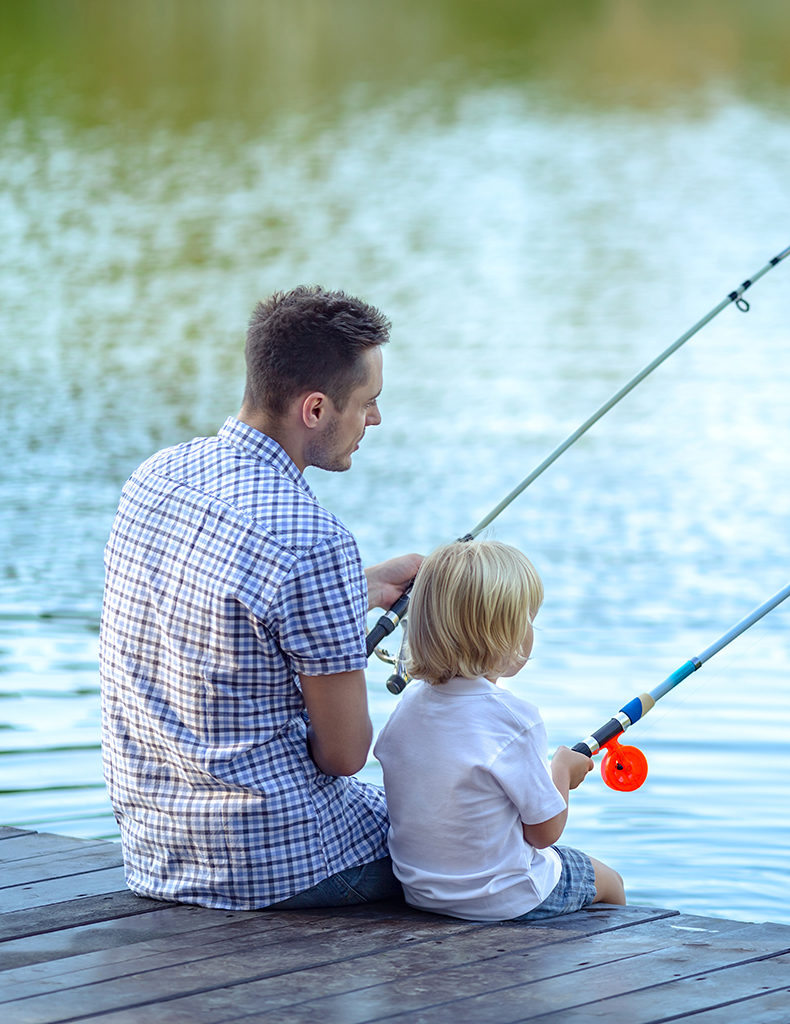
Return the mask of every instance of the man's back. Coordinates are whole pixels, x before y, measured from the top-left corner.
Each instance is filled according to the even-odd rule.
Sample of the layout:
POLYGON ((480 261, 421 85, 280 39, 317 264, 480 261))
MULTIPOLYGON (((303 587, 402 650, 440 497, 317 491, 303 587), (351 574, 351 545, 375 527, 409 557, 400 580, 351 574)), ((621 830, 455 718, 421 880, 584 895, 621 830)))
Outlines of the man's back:
POLYGON ((129 886, 141 894, 213 906, 244 908, 267 905, 303 890, 330 874, 385 854, 386 811, 379 789, 318 772, 307 751, 306 716, 295 674, 326 675, 364 667, 365 582, 355 542, 346 529, 318 503, 297 468, 276 442, 236 419, 229 419, 216 438, 200 439, 154 455, 127 483, 106 552, 107 577, 101 647, 106 778, 121 829, 129 886))

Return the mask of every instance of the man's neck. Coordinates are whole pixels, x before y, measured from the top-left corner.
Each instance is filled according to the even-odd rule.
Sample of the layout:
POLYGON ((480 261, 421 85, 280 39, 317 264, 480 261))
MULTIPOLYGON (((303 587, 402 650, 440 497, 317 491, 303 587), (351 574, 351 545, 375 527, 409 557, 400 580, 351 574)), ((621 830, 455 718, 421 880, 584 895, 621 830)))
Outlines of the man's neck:
POLYGON ((276 419, 257 409, 252 408, 245 403, 236 418, 276 441, 298 468, 300 472, 304 472, 305 466, 301 443, 295 431, 290 430, 284 421, 276 419))

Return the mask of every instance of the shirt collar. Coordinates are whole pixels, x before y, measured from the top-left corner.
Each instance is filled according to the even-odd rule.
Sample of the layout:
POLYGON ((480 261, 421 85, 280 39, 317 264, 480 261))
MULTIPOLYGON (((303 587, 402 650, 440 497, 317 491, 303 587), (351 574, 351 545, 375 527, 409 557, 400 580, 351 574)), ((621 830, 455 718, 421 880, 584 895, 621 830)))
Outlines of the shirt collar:
POLYGON ((219 439, 233 447, 242 450, 256 458, 268 463, 284 476, 293 481, 315 501, 315 496, 303 475, 279 443, 272 438, 233 416, 229 416, 217 434, 219 439))

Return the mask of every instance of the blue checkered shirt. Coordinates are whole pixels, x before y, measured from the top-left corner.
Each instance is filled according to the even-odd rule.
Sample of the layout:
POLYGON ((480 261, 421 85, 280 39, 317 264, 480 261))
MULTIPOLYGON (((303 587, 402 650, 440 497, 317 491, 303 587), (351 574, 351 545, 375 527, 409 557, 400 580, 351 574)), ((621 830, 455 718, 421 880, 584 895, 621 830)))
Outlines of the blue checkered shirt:
POLYGON ((367 590, 357 546, 349 531, 318 502, 299 471, 277 442, 231 417, 215 437, 198 439, 153 455, 126 483, 105 554, 106 584, 100 645, 105 776, 121 834, 128 886, 141 895, 222 908, 247 909, 265 906, 304 890, 346 868, 386 856, 387 815, 382 790, 352 779, 324 775, 311 761, 306 746, 307 717, 296 674, 325 675, 364 668, 367 590))

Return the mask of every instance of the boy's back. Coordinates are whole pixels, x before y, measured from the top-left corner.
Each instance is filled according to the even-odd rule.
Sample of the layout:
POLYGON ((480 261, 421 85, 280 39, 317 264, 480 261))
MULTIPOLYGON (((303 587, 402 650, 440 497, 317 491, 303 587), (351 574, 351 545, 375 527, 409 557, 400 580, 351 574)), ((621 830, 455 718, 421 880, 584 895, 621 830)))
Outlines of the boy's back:
POLYGON ((375 752, 382 764, 391 822, 389 845, 395 871, 404 886, 408 902, 421 908, 474 920, 489 920, 519 916, 541 903, 554 887, 560 875, 560 861, 553 849, 537 850, 524 841, 522 822, 532 824, 548 820, 565 808, 565 801, 552 782, 548 766, 545 728, 537 708, 481 677, 473 680, 456 678, 434 686, 417 681, 408 688, 376 743, 375 752))

